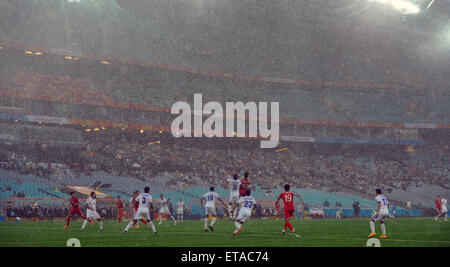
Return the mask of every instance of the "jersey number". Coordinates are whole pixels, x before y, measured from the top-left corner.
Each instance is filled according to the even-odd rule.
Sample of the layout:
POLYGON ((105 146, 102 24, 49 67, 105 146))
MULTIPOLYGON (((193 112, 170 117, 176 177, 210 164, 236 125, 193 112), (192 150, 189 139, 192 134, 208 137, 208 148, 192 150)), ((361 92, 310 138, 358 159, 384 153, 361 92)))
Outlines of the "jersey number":
POLYGON ((146 197, 142 197, 142 204, 146 204, 146 197))
POLYGON ((244 201, 244 207, 251 208, 252 206, 252 201, 244 201))
POLYGON ((285 195, 285 201, 287 202, 291 202, 292 200, 292 196, 290 195, 285 195))
POLYGON ((213 201, 214 200, 214 196, 213 195, 209 195, 208 197, 208 201, 213 201))

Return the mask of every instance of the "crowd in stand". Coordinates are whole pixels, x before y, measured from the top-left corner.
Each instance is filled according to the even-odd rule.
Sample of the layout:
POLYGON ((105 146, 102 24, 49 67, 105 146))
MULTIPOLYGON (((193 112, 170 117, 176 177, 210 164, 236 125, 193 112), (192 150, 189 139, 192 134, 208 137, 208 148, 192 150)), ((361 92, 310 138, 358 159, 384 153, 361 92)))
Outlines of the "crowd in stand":
POLYGON ((95 164, 106 171, 116 174, 120 173, 145 179, 164 172, 175 174, 176 178, 170 182, 174 185, 227 186, 226 178, 233 174, 246 171, 250 172, 252 183, 270 191, 283 185, 288 182, 295 187, 320 189, 327 185, 340 185, 365 193, 373 186, 377 186, 381 184, 395 188, 406 189, 410 186, 425 183, 439 185, 445 187, 449 182, 448 157, 441 155, 434 155, 430 154, 412 158, 394 159, 390 157, 344 156, 340 153, 333 154, 297 152, 290 151, 278 152, 256 148, 246 148, 244 144, 227 147, 223 145, 210 143, 211 141, 188 142, 179 140, 161 139, 159 143, 148 144, 149 139, 138 137, 123 137, 119 141, 117 136, 112 139, 105 138, 101 135, 87 137, 89 151, 95 164), (107 159, 106 164, 98 159, 107 159))
POLYGON ((151 179, 159 174, 172 173, 175 177, 168 184, 183 186, 190 185, 227 187, 226 177, 230 177, 235 173, 249 172, 252 185, 257 185, 268 192, 289 182, 292 187, 321 189, 325 186, 342 186, 367 194, 372 187, 382 184, 394 188, 406 189, 410 186, 426 183, 446 187, 449 183, 448 156, 429 154, 412 158, 394 159, 390 157, 348 156, 340 151, 333 153, 325 153, 289 150, 277 153, 273 150, 260 149, 257 142, 234 138, 234 142, 225 144, 226 138, 217 139, 195 138, 175 139, 169 134, 147 133, 145 134, 111 130, 85 134, 86 147, 82 150, 64 154, 52 150, 58 148, 49 148, 38 145, 31 149, 34 154, 27 154, 30 150, 26 151, 15 146, 0 146, 0 168, 23 173, 32 173, 42 177, 52 177, 65 174, 76 175, 82 172, 88 175, 101 170, 116 176, 134 177, 143 180, 151 179))

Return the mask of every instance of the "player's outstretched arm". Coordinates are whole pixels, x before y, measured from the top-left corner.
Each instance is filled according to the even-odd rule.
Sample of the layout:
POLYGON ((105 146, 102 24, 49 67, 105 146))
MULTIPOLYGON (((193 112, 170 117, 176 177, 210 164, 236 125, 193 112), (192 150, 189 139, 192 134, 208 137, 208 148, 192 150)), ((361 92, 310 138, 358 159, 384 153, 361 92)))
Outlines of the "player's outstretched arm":
POLYGON ((303 206, 305 205, 305 203, 303 199, 299 193, 295 193, 297 194, 295 195, 299 197, 301 201, 303 206))
POLYGON ((224 201, 220 198, 219 197, 219 201, 223 204, 224 207, 228 207, 227 206, 224 201))
POLYGON ((279 201, 282 197, 282 193, 281 193, 275 202, 275 207, 273 207, 277 210, 279 207, 279 201))

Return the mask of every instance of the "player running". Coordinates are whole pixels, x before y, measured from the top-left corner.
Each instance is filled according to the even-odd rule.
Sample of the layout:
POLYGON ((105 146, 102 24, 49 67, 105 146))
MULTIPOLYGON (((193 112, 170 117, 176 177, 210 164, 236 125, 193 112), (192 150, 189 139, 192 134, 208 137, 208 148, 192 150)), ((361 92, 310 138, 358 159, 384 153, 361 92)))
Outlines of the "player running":
POLYGON ((182 201, 181 197, 177 203, 177 220, 180 221, 178 222, 183 221, 183 215, 185 206, 183 200, 182 201))
POLYGON ((284 235, 287 227, 291 230, 292 235, 294 235, 295 231, 290 222, 290 219, 295 212, 294 200, 294 196, 295 196, 299 197, 302 202, 302 205, 304 205, 304 201, 301 196, 300 194, 296 193, 290 192, 290 186, 291 185, 287 184, 284 187, 285 191, 280 194, 276 201, 275 206, 279 207, 278 203, 280 199, 283 199, 284 205, 284 212, 285 222, 284 227, 282 231, 283 236, 284 235))
POLYGON ((445 198, 441 198, 439 195, 437 201, 436 199, 437 213, 438 213, 436 217, 435 216, 435 221, 438 221, 438 219, 442 214, 444 217, 444 221, 448 221, 447 216, 448 218, 447 201, 445 198))
MULTIPOLYGON (((133 213, 133 218, 134 216, 134 215, 137 211, 139 207, 139 202, 136 200, 140 193, 139 190, 137 190, 133 192, 133 196, 130 200, 129 202, 129 206, 131 209, 133 213)), ((143 218, 141 218, 141 221, 145 224, 147 224, 147 221, 143 218)), ((139 229, 140 227, 139 223, 136 223, 135 226, 136 229, 139 229)))
POLYGON ((235 236, 239 234, 242 230, 242 224, 246 221, 250 219, 252 212, 252 211, 256 209, 256 200, 252 197, 250 196, 251 192, 251 190, 247 189, 246 194, 246 195, 238 200, 233 209, 233 211, 239 207, 239 212, 235 222, 236 228, 232 235, 235 236))
POLYGON ((123 235, 127 233, 130 227, 134 227, 139 219, 145 218, 145 223, 150 227, 151 227, 154 233, 157 234, 157 232, 154 225, 151 220, 150 215, 150 209, 153 209, 152 202, 152 198, 150 194, 149 195, 150 190, 149 186, 144 188, 144 193, 139 194, 135 199, 139 204, 138 210, 136 212, 132 221, 129 222, 129 223, 123 231, 123 235))
POLYGON ((118 211, 117 215, 118 217, 118 224, 121 225, 121 223, 125 215, 124 208, 123 200, 122 200, 120 196, 117 196, 117 200, 116 204, 118 211))
POLYGON ((91 221, 91 224, 93 224, 92 221, 95 220, 99 221, 100 231, 103 232, 103 224, 102 220, 100 216, 96 210, 96 194, 95 192, 91 192, 90 196, 87 200, 86 207, 86 218, 82 226, 81 231, 84 231, 86 224, 87 226, 88 220, 91 221))
POLYGON ((201 203, 200 207, 202 210, 204 200, 206 200, 205 207, 204 205, 205 211, 205 216, 204 220, 205 224, 205 228, 204 231, 208 233, 208 220, 209 216, 213 216, 213 218, 209 227, 210 231, 214 231, 213 226, 217 219, 216 207, 215 206, 215 201, 218 200, 222 203, 224 207, 227 207, 225 203, 215 191, 214 193, 214 187, 210 187, 210 191, 204 194, 202 198, 201 199, 201 203))
POLYGON ((248 178, 249 174, 250 173, 246 172, 244 173, 244 177, 241 181, 240 180, 241 184, 239 187, 239 197, 245 196, 247 190, 250 184, 250 182, 248 178))
MULTIPOLYGON (((71 218, 73 215, 77 214, 86 221, 86 217, 82 215, 82 214, 81 210, 79 206, 79 202, 78 198, 74 195, 74 192, 70 192, 71 198, 70 197, 70 202, 72 206, 72 208, 68 215, 66 224, 63 229, 67 229, 69 226, 71 218)), ((93 224, 92 222, 91 220, 91 224, 93 224)))
POLYGON ((176 225, 176 221, 174 217, 172 215, 170 211, 168 206, 168 202, 163 196, 163 194, 160 194, 160 205, 159 218, 159 222, 160 226, 162 223, 162 219, 164 214, 168 216, 168 218, 172 219, 174 221, 174 225, 176 225))
POLYGON ((370 222, 371 234, 367 237, 369 238, 373 237, 376 235, 375 230, 375 222, 379 220, 380 222, 380 226, 382 231, 382 235, 379 237, 385 239, 387 238, 386 231, 386 227, 384 223, 385 218, 390 217, 389 214, 389 203, 386 197, 382 195, 382 193, 381 189, 376 189, 376 201, 378 204, 377 210, 375 215, 371 218, 370 222))
POLYGON ((237 209, 233 209, 240 196, 239 191, 240 186, 242 181, 238 180, 238 175, 234 174, 232 179, 227 179, 230 185, 230 193, 228 209, 230 217, 229 220, 232 221, 236 218, 237 213, 237 209), (234 213, 231 211, 234 210, 234 213))

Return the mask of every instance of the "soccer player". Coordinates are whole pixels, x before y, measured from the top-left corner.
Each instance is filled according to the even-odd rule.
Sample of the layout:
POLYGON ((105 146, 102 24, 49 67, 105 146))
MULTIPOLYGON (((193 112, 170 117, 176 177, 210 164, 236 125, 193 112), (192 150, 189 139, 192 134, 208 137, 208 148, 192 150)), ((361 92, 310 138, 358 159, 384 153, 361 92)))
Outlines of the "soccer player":
POLYGON ((436 217, 435 216, 435 221, 438 221, 438 219, 442 214, 444 217, 444 221, 448 221, 447 216, 448 218, 447 201, 445 198, 440 198, 440 196, 439 195, 437 201, 436 199, 437 209, 437 213, 438 213, 436 217))
MULTIPOLYGON (((99 222, 100 230, 101 231, 103 232, 103 224, 102 220, 100 216, 96 210, 96 196, 95 192, 91 192, 90 196, 87 200, 86 208, 86 218, 82 226, 81 231, 84 231, 85 227, 89 220, 91 221, 96 220, 99 222)), ((93 224, 92 221, 91 224, 93 224)))
POLYGON ((336 215, 336 219, 341 219, 342 215, 342 211, 340 208, 338 211, 337 209, 336 215))
POLYGON ((294 196, 295 196, 299 197, 302 202, 304 206, 304 202, 302 197, 298 193, 290 192, 290 186, 291 185, 287 184, 284 187, 285 191, 280 194, 276 201, 276 206, 280 205, 278 203, 280 199, 283 199, 284 209, 285 224, 282 233, 284 236, 287 226, 291 231, 292 235, 294 235, 295 231, 290 222, 290 219, 295 212, 294 200, 294 196))
POLYGON ((153 209, 152 202, 152 198, 150 194, 149 195, 150 190, 149 186, 144 188, 144 193, 139 194, 136 198, 135 200, 139 203, 139 207, 134 216, 133 220, 129 222, 125 229, 123 230, 123 234, 127 233, 130 227, 134 227, 139 219, 145 218, 145 224, 152 228, 153 232, 157 235, 157 232, 154 225, 151 220, 149 210, 153 209))
POLYGON ((218 200, 226 207, 225 203, 224 202, 216 192, 214 192, 214 187, 210 187, 210 191, 204 194, 202 198, 201 199, 201 203, 200 207, 202 210, 204 200, 206 200, 205 207, 204 205, 205 211, 205 217, 204 219, 205 227, 204 231, 207 232, 208 230, 208 220, 209 216, 213 216, 213 218, 209 227, 210 231, 214 231, 213 226, 217 219, 217 215, 215 205, 215 201, 218 200))
MULTIPOLYGON (((139 207, 139 203, 136 199, 140 193, 139 190, 137 190, 133 192, 133 195, 129 202, 129 206, 132 211, 133 216, 134 218, 134 215, 137 211, 139 207)), ((139 229, 140 227, 139 223, 136 223, 135 226, 136 229, 139 229)), ((145 224, 146 222, 144 218, 143 218, 140 220, 143 221, 145 224)))
POLYGON ((379 237, 385 239, 387 238, 386 231, 386 227, 384 223, 384 219, 388 217, 390 217, 389 214, 389 205, 388 201, 386 197, 382 195, 382 193, 381 189, 376 189, 376 194, 377 210, 375 215, 371 217, 370 224, 371 234, 367 237, 370 238, 376 235, 375 230, 375 222, 379 220, 380 222, 380 226, 382 231, 382 235, 379 237))
POLYGON ((244 177, 241 181, 240 180, 241 184, 239 188, 239 197, 245 196, 246 192, 247 189, 250 184, 250 182, 248 178, 249 174, 250 173, 246 172, 244 173, 244 177))
POLYGON ((125 215, 124 211, 124 207, 123 202, 120 196, 117 196, 117 200, 116 204, 118 211, 118 224, 121 225, 121 223, 125 215))
MULTIPOLYGON (((70 192, 71 198, 70 197, 70 202, 72 206, 72 208, 68 215, 66 224, 63 229, 67 229, 69 226, 71 218, 73 215, 77 214, 86 221, 86 217, 83 216, 81 210, 79 206, 79 202, 78 198, 74 195, 74 192, 70 192)), ((91 222, 92 224, 92 221, 91 222)))
POLYGON ((232 221, 236 218, 237 212, 238 210, 233 208, 238 200, 240 195, 239 192, 239 188, 241 184, 241 180, 238 180, 238 175, 234 174, 232 179, 227 179, 230 185, 230 195, 228 209, 230 217, 229 220, 232 221), (234 210, 234 213, 232 213, 232 210, 234 210))
POLYGON ((176 221, 174 217, 172 215, 169 209, 167 201, 163 196, 163 194, 160 194, 160 203, 159 220, 159 224, 162 224, 162 220, 163 214, 165 214, 169 217, 170 215, 170 220, 171 218, 174 222, 174 225, 176 225, 176 221))
POLYGON ((179 222, 182 221, 183 221, 184 205, 184 203, 182 199, 180 198, 177 204, 177 218, 179 222))
POLYGON ((441 210, 441 202, 440 195, 438 195, 436 200, 435 200, 437 215, 435 218, 435 221, 437 221, 439 216, 440 216, 441 210))
POLYGON ((256 200, 252 197, 250 196, 251 192, 251 190, 247 189, 246 194, 246 195, 238 200, 233 209, 233 211, 239 207, 239 212, 237 217, 235 223, 236 228, 232 235, 235 236, 241 232, 242 230, 242 224, 246 221, 250 219, 252 211, 256 209, 256 200))

